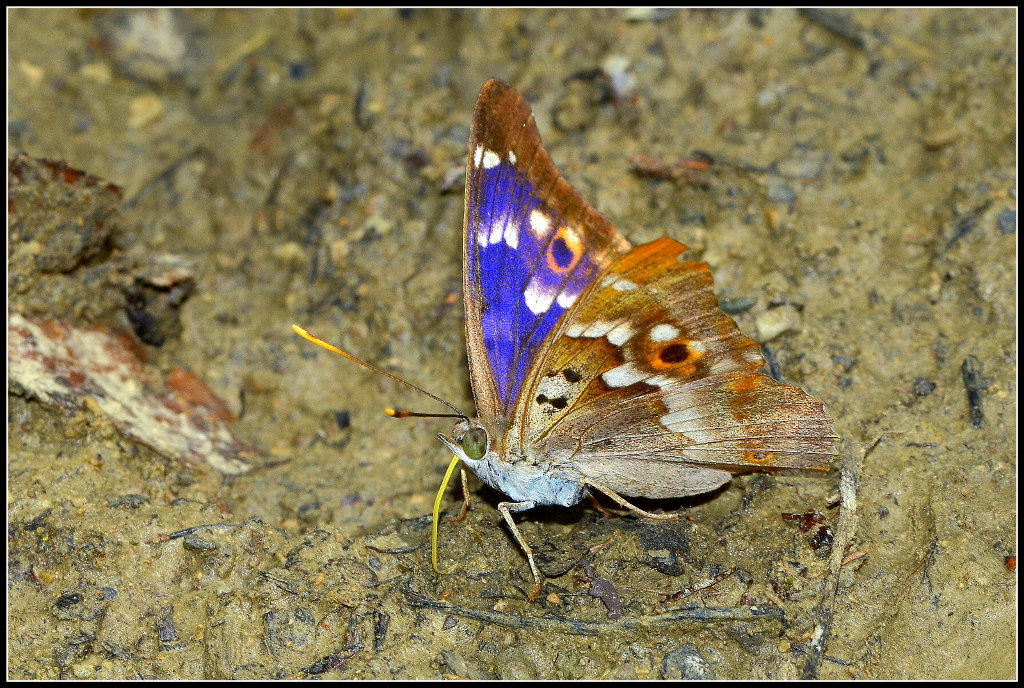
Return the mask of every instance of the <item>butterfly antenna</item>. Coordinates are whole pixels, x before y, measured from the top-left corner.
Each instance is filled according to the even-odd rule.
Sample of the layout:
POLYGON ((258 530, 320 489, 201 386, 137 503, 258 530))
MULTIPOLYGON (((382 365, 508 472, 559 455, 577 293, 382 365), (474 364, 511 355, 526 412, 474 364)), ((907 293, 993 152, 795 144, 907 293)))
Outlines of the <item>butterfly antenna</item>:
POLYGON ((388 407, 384 409, 385 414, 394 418, 458 418, 467 419, 463 414, 450 414, 415 412, 400 409, 396 409, 388 407))
POLYGON ((378 368, 348 353, 313 335, 294 323, 291 328, 301 337, 327 350, 337 354, 366 368, 419 392, 445 405, 454 411, 456 415, 446 414, 422 414, 387 408, 385 411, 387 415, 398 418, 407 417, 457 417, 468 421, 467 416, 451 403, 396 376, 378 368))

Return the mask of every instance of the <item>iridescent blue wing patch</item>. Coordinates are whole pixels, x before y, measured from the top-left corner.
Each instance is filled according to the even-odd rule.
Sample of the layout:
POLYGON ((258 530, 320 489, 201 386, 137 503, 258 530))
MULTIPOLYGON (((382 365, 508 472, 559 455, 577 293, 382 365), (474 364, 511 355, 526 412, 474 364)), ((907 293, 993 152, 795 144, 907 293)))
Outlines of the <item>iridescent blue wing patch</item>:
POLYGON ((630 248, 629 243, 560 176, 544 148, 529 105, 512 87, 493 79, 484 86, 476 103, 467 170, 464 237, 464 285, 468 355, 478 416, 504 429, 539 349, 564 312, 613 259, 630 248))

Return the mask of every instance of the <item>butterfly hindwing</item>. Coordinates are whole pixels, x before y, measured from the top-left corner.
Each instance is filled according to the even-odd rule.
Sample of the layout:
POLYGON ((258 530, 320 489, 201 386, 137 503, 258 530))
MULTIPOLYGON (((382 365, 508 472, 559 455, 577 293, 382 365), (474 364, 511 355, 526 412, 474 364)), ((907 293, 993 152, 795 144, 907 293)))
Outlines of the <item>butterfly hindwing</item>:
POLYGON ((785 385, 759 373, 764 363, 758 348, 719 307, 711 289, 712 281, 707 264, 678 260, 686 247, 667 237, 636 248, 616 260, 571 308, 544 350, 520 400, 509 433, 510 450, 572 464, 582 475, 601 480, 605 486, 630 496, 667 497, 701 493, 727 481, 731 473, 761 467, 826 467, 835 451, 835 436, 822 404, 798 388, 785 385), (638 472, 656 471, 663 480, 637 479, 638 472))
POLYGON ((472 380, 478 415, 503 429, 539 350, 561 316, 614 258, 628 250, 629 245, 608 220, 591 208, 560 176, 543 147, 529 105, 512 87, 493 79, 484 86, 478 98, 470 141, 465 200, 464 267, 467 339, 472 380))

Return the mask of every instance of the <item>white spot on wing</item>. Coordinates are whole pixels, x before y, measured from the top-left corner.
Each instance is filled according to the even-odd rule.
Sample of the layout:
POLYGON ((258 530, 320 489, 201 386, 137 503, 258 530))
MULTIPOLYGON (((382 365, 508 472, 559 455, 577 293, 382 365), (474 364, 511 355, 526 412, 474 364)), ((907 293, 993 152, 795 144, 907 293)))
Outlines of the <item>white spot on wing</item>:
POLYGON ((629 291, 634 290, 638 287, 634 282, 624 279, 618 279, 612 286, 614 290, 621 291, 629 291))
POLYGON ((717 360, 713 360, 709 368, 709 374, 722 374, 736 371, 738 368, 735 359, 725 357, 717 360))
POLYGON ((611 321, 594 321, 582 334, 583 337, 596 338, 604 336, 611 329, 616 326, 617 322, 611 321))
POLYGON ((484 150, 482 145, 478 145, 474 152, 473 161, 474 167, 480 167, 484 150))
POLYGON ((693 410, 688 410, 684 412, 676 412, 667 414, 660 419, 660 424, 672 431, 681 433, 692 440, 697 444, 703 444, 715 441, 715 435, 706 429, 707 419, 703 419, 693 410))
POLYGON ((620 346, 630 339, 634 333, 632 329, 627 322, 623 321, 606 333, 606 337, 609 342, 616 346, 620 346))
POLYGON ((534 209, 530 214, 530 228, 534 235, 539 238, 543 238, 547 236, 550 231, 551 225, 550 219, 544 212, 534 209))
POLYGON ((511 164, 515 165, 517 161, 517 159, 513 151, 509 151, 508 154, 508 158, 511 164))
POLYGON ((542 376, 537 387, 537 391, 550 399, 572 396, 573 391, 572 387, 561 374, 553 376, 542 376))
POLYGON ((684 434, 698 444, 711 442, 715 440, 714 423, 709 422, 707 405, 696 400, 687 391, 663 396, 663 401, 670 412, 660 418, 660 424, 670 430, 684 434))
POLYGON ((649 337, 652 342, 661 342, 670 341, 679 336, 679 329, 669 324, 660 324, 651 329, 649 337))
POLYGON ((584 337, 591 338, 597 338, 605 336, 611 344, 618 346, 622 345, 634 336, 635 332, 627 321, 596 321, 591 323, 575 323, 567 328, 565 335, 574 338, 584 337))
POLYGON ((564 309, 570 308, 577 299, 580 293, 569 293, 564 291, 558 294, 557 301, 558 305, 564 309))
POLYGON ((678 422, 702 417, 706 415, 706 404, 695 398, 693 394, 683 388, 684 391, 676 392, 663 397, 663 402, 668 410, 676 415, 675 420, 678 422))
POLYGON ((517 249, 518 245, 519 227, 513 222, 508 222, 505 227, 504 232, 504 241, 511 249, 517 249))
POLYGON ((706 405, 695 399, 693 394, 687 391, 681 391, 664 396, 662 400, 669 412, 660 419, 662 424, 673 429, 670 425, 680 428, 686 427, 694 421, 704 418, 707 414, 706 405))
POLYGON ((631 363, 626 363, 606 371, 601 376, 605 383, 614 388, 626 387, 643 380, 649 375, 635 366, 631 363))
POLYGON ((539 315, 548 311, 555 299, 557 295, 554 289, 546 287, 534 278, 527 287, 524 294, 525 301, 527 306, 535 315, 539 315))
POLYGON ((688 408, 682 410, 669 413, 663 416, 660 420, 661 424, 669 429, 681 432, 689 428, 693 421, 701 417, 698 410, 694 408, 688 408))
POLYGON ((502 240, 505 229, 508 224, 509 219, 508 215, 503 213, 497 217, 492 219, 492 225, 491 223, 488 244, 497 244, 502 240))
POLYGON ((482 162, 484 169, 491 169, 500 164, 501 160, 496 152, 489 150, 485 150, 483 153, 482 162))

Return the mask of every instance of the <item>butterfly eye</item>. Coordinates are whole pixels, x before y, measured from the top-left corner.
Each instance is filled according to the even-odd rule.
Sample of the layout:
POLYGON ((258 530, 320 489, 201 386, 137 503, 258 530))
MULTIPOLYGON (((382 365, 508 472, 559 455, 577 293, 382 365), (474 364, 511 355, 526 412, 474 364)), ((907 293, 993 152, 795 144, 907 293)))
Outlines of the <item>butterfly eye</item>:
POLYGON ((466 455, 469 459, 476 460, 484 456, 487 450, 488 438, 487 433, 483 428, 477 427, 467 432, 462 441, 462 447, 466 455))

